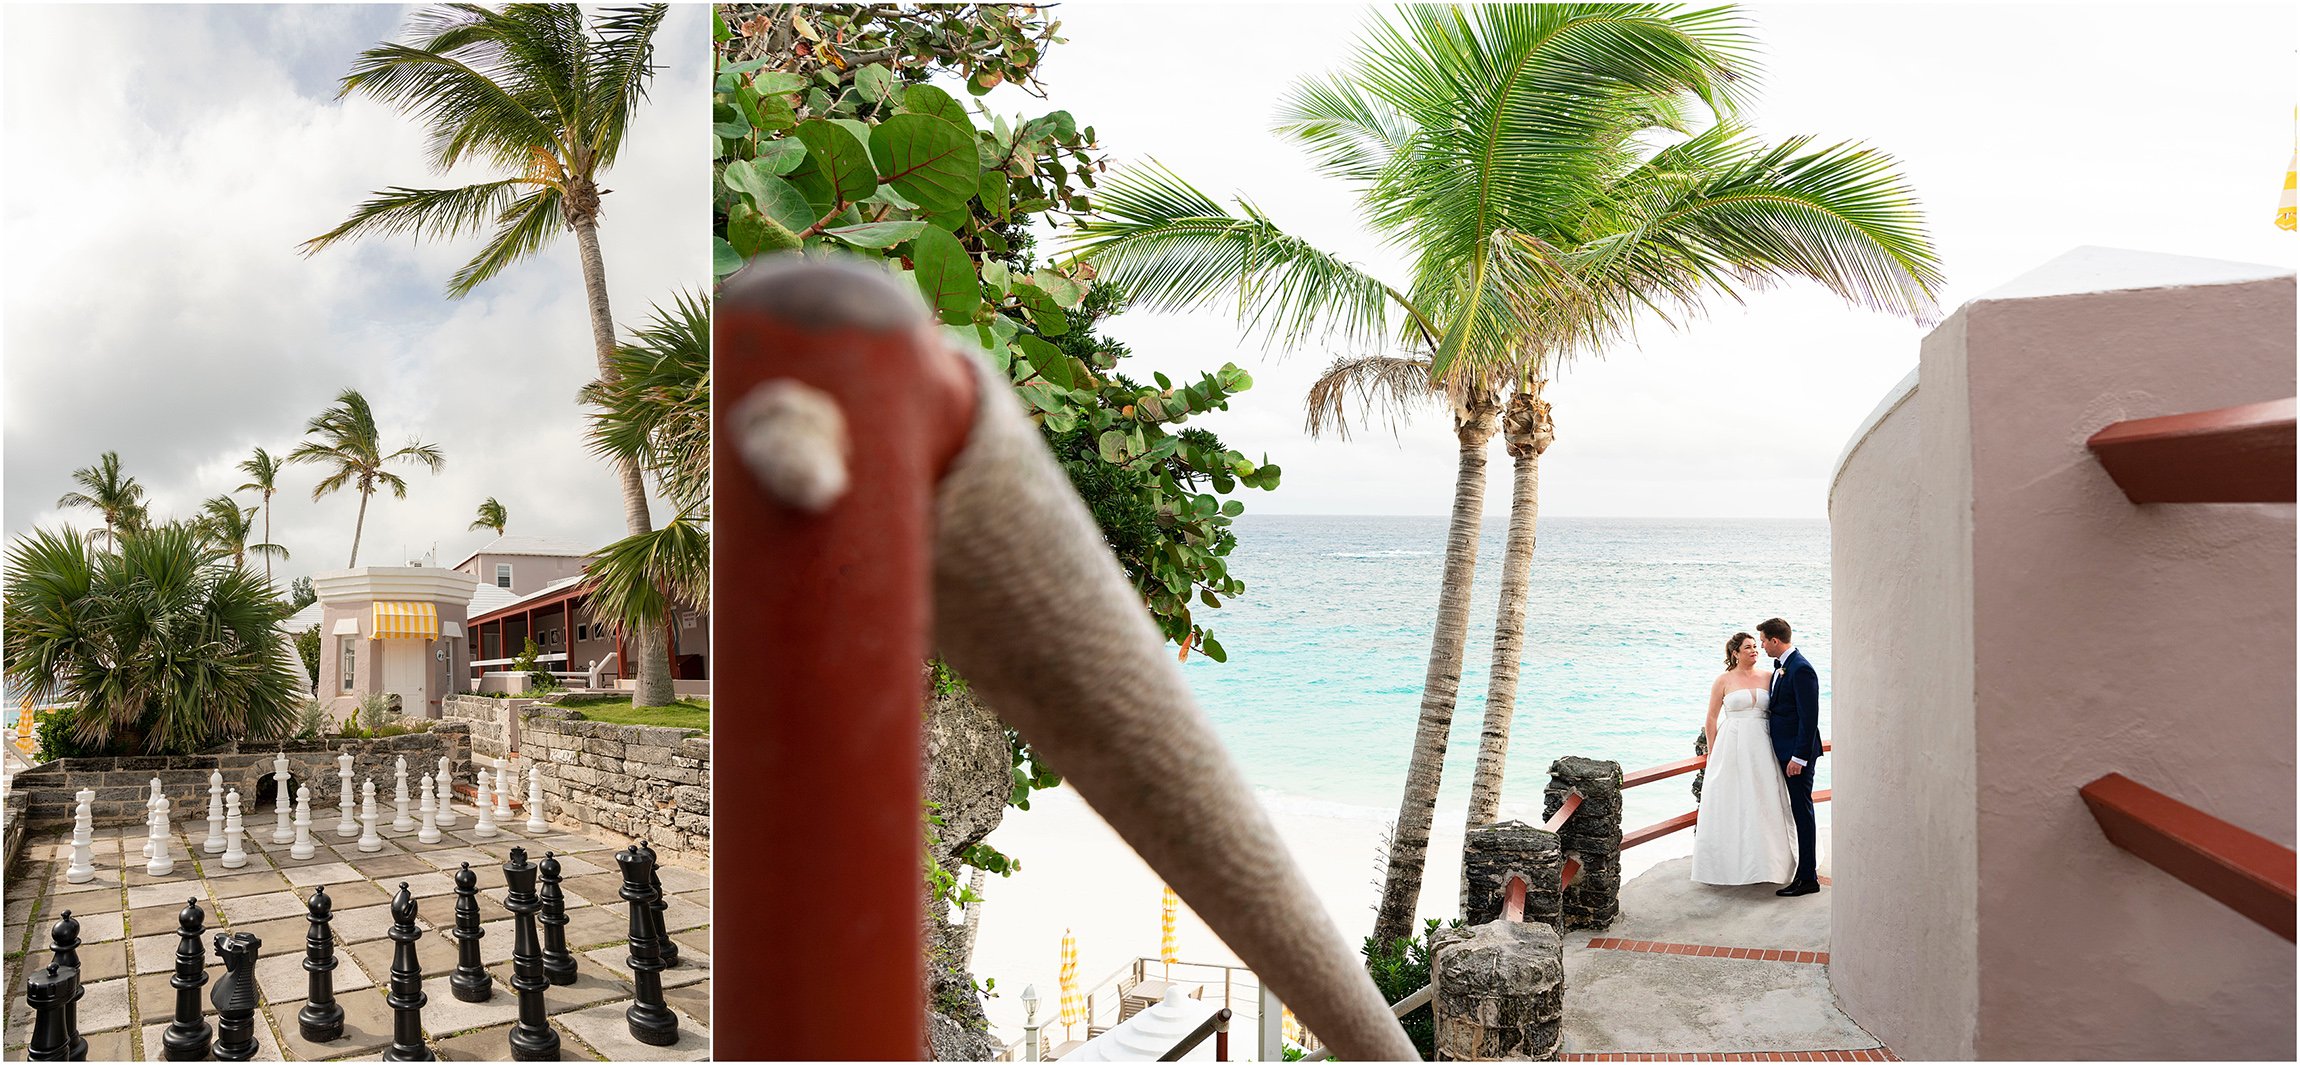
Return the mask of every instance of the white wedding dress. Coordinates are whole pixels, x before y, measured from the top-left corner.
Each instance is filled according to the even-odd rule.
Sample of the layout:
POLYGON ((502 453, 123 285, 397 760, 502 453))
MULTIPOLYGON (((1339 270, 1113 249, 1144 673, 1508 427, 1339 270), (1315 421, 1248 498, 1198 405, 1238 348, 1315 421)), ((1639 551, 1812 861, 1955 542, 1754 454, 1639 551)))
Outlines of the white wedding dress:
POLYGON ((1741 689, 1727 693, 1719 710, 1716 739, 1709 752, 1697 822, 1691 877, 1694 882, 1716 885, 1787 883, 1795 873, 1796 858, 1786 781, 1772 749, 1767 720, 1769 693, 1764 689, 1741 689))

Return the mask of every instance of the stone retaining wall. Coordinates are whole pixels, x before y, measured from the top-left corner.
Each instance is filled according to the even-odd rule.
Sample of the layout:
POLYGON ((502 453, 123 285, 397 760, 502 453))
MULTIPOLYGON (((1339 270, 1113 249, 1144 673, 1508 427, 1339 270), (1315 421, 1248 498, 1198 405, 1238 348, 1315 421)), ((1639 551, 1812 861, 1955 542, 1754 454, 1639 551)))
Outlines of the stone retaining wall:
POLYGON ((532 699, 507 699, 469 695, 448 695, 443 701, 443 719, 467 724, 470 734, 471 754, 492 761, 501 760, 520 749, 519 722, 523 711, 536 705, 532 699))
POLYGON ((6 796, 0 799, 0 827, 0 861, 0 871, 13 874, 27 836, 27 804, 25 793, 12 785, 6 796))
POLYGON ((255 812, 259 800, 268 817, 271 805, 273 758, 284 751, 293 783, 311 785, 315 822, 321 810, 333 811, 339 803, 337 755, 348 750, 353 756, 354 787, 372 775, 383 795, 389 796, 397 757, 407 758, 411 781, 434 769, 443 754, 462 772, 468 772, 469 736, 462 722, 436 722, 428 731, 369 740, 338 739, 243 742, 206 754, 60 759, 17 773, 11 780, 12 795, 23 795, 26 825, 34 831, 71 826, 76 791, 93 788, 92 814, 95 825, 141 824, 151 778, 161 779, 163 793, 172 800, 171 818, 177 825, 206 818, 210 773, 222 771, 224 787, 241 792, 243 815, 255 812))
POLYGON ((573 824, 588 834, 609 834, 643 842, 685 865, 707 865, 710 843, 710 746, 707 734, 693 730, 587 721, 578 711, 539 705, 521 714, 522 756, 541 766, 547 819, 573 824))

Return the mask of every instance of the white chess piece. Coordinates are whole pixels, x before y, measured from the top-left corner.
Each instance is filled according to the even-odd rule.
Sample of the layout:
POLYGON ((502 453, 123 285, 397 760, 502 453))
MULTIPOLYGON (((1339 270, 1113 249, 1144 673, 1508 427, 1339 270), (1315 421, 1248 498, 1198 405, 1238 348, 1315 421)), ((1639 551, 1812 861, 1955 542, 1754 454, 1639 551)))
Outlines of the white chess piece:
POLYGON ((207 832, 202 848, 204 852, 214 854, 222 852, 224 848, 223 831, 224 816, 222 774, 218 770, 211 773, 210 781, 207 832))
POLYGON ((531 760, 528 766, 528 789, 527 796, 528 818, 525 826, 528 831, 538 833, 547 831, 549 826, 543 815, 543 794, 540 776, 540 766, 531 760))
POLYGON ((509 795, 512 788, 512 783, 508 773, 509 758, 498 761, 493 791, 495 803, 494 818, 499 824, 509 822, 512 817, 509 795))
POLYGON ((236 869, 245 866, 248 860, 243 844, 244 832, 240 802, 236 788, 226 794, 226 844, 221 863, 226 869, 236 869))
POLYGON ((400 832, 413 831, 417 826, 411 815, 411 798, 405 756, 399 756, 396 761, 395 780, 394 815, 390 826, 393 831, 400 832))
POLYGON ((75 793, 76 805, 71 857, 66 873, 67 883, 84 883, 94 879, 95 872, 92 862, 92 803, 96 793, 93 789, 84 788, 75 793))
POLYGON ((174 865, 170 845, 170 802, 163 794, 153 809, 148 847, 151 853, 146 868, 147 875, 162 876, 171 873, 174 865))
POLYGON ((291 820, 292 797, 289 786, 288 760, 283 751, 274 757, 275 804, 276 824, 270 841, 276 844, 290 843, 294 837, 291 820))
POLYGON ((437 825, 437 808, 435 802, 435 782, 432 775, 424 774, 421 786, 421 829, 418 835, 418 841, 425 843, 438 843, 444 838, 437 825))
MULTIPOLYGON (((146 804, 147 824, 149 828, 153 818, 159 811, 164 800, 162 793, 162 783, 159 777, 151 778, 146 804)), ((147 859, 153 858, 155 850, 155 839, 148 835, 143 851, 142 856, 147 859)))
POLYGON ((294 826, 293 846, 290 853, 292 858, 299 860, 310 859, 316 854, 316 848, 310 832, 311 820, 311 788, 307 783, 296 788, 297 799, 294 826))
POLYGON ((438 761, 438 768, 436 778, 436 791, 437 825, 442 828, 454 828, 459 820, 452 810, 453 781, 450 760, 447 756, 442 756, 438 761))
POLYGON ((340 818, 336 830, 338 836, 349 837, 358 835, 360 830, 355 818, 355 796, 352 767, 353 757, 348 751, 338 755, 340 790, 340 818))
POLYGON ((365 852, 380 851, 383 847, 381 838, 377 831, 378 818, 375 801, 375 783, 370 777, 363 782, 361 819, 363 830, 357 845, 359 850, 365 852))
POLYGON ((477 820, 471 834, 480 838, 491 838, 498 834, 492 811, 488 774, 483 766, 476 772, 477 782, 476 806, 477 820))

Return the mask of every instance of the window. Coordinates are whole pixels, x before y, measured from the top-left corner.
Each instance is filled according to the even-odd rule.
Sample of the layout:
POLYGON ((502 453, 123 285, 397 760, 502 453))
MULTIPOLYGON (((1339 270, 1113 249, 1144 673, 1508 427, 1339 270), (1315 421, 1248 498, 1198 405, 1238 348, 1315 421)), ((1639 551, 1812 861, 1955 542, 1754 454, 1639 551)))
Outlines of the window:
POLYGON ((347 637, 342 640, 341 687, 343 691, 354 691, 355 685, 356 645, 353 638, 347 637))
POLYGON ((590 631, 590 626, 586 623, 578 623, 576 627, 576 636, 578 640, 587 640, 591 638, 590 631))
POLYGON ((507 589, 512 588, 512 565, 507 563, 498 563, 495 567, 495 583, 497 587, 507 589))

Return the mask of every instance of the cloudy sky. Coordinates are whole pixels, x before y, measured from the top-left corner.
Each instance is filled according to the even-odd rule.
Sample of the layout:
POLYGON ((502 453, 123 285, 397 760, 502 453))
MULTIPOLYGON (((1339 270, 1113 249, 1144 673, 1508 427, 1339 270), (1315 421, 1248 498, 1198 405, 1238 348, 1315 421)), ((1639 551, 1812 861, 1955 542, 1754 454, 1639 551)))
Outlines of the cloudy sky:
MULTIPOLYGON (((1927 208, 1949 281, 1943 308, 1951 309, 2079 245, 2103 245, 2289 266, 2297 243, 2270 223, 2293 142, 2296 7, 1808 4, 1751 8, 1767 57, 1763 96, 1749 119, 1762 135, 1865 139, 1902 159, 1927 208)), ((1793 285, 1715 312, 1683 333, 1656 326, 1565 372, 1551 388, 1559 436, 1542 466, 1543 515, 1824 517, 1826 483, 1845 440, 1886 391, 1913 367, 1923 328, 1840 305, 1812 285, 1793 285)), ((1403 264, 1360 225, 1346 189, 1311 172, 1298 150, 1265 134, 1278 95, 1297 78, 1339 66, 1369 14, 1366 8, 1317 5, 1158 6, 1069 3, 1058 9, 1069 43, 1053 47, 1042 70, 1050 101, 1001 87, 987 99, 1007 113, 1064 107, 1095 128, 1116 162, 1154 155, 1211 194, 1247 193, 1283 225, 1403 286, 1403 264)), ((1282 489, 1247 502, 1260 513, 1443 514, 1450 503, 1455 447, 1443 416, 1347 442, 1311 442, 1301 431, 1303 392, 1333 354, 1315 347, 1273 352, 1243 342, 1222 315, 1161 316, 1136 311, 1110 324, 1149 368, 1194 373, 1234 360, 1254 374, 1257 387, 1209 423, 1234 446, 1283 465, 1282 489)), ((1488 487, 1489 515, 1505 514, 1509 492, 1488 487)), ((1494 448, 1494 476, 1508 459, 1494 448)))
MULTIPOLYGON (((258 445, 282 455, 300 440, 304 423, 348 386, 367 394, 390 447, 413 436, 443 448, 448 464, 438 476, 410 469, 407 500, 378 496, 367 512, 361 562, 394 565, 433 546, 448 565, 493 534, 465 531, 480 501, 492 494, 508 507, 511 531, 603 543, 622 534, 620 509, 609 469, 584 451, 576 389, 596 373, 575 246, 570 236, 458 302, 443 298, 444 283, 477 247, 370 238, 303 259, 297 244, 336 225, 367 192, 391 185, 432 186, 481 178, 429 174, 418 127, 381 104, 334 99, 335 84, 361 49, 397 35, 409 8, 382 6, 10 7, 0 27, 5 100, 0 107, 0 245, 6 248, 0 348, 4 363, 5 532, 100 520, 54 508, 73 471, 111 449, 147 489, 155 515, 184 516, 245 479, 235 467, 258 445)), ((601 238, 617 320, 634 324, 679 287, 708 283, 707 25, 700 8, 680 8, 660 30, 653 96, 609 180, 601 238)), ((359 498, 350 490, 312 501, 318 467, 298 466, 284 474, 272 538, 294 552, 279 579, 345 565, 359 498)))

